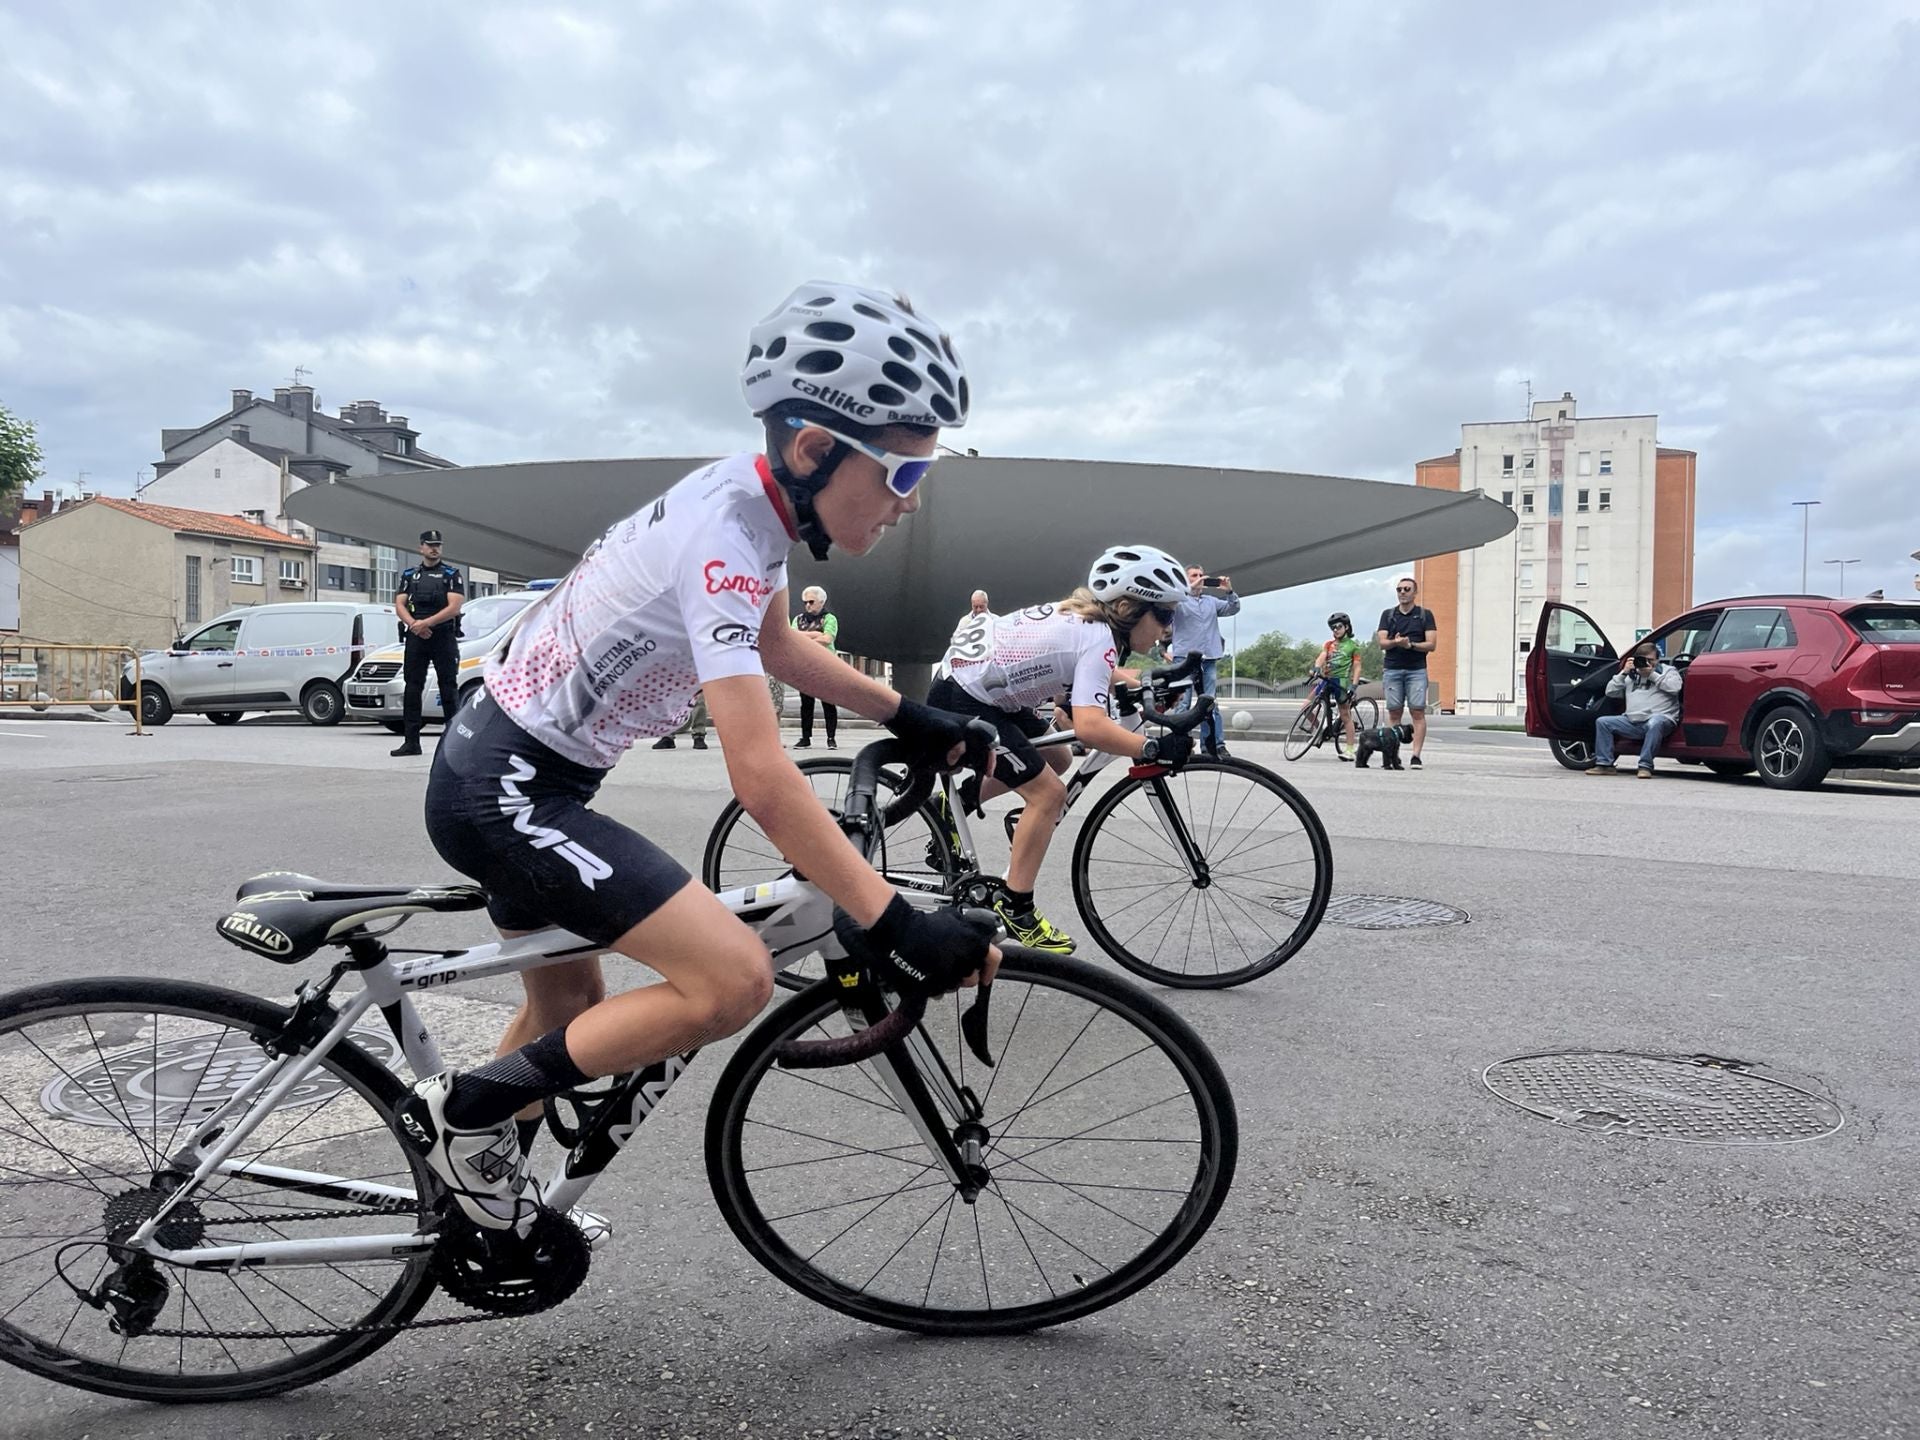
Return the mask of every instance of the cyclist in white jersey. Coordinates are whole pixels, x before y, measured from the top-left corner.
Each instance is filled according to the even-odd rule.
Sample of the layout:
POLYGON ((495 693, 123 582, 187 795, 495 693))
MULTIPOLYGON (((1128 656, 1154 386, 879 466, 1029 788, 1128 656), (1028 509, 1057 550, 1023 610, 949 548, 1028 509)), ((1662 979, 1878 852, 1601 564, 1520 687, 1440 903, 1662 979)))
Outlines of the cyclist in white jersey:
POLYGON ((786 552, 799 539, 823 559, 830 544, 861 556, 917 505, 940 428, 964 424, 970 397, 964 371, 941 328, 895 294, 818 281, 802 287, 753 330, 742 383, 750 409, 765 424, 767 448, 706 465, 605 532, 563 582, 527 612, 507 651, 489 661, 484 691, 459 712, 437 752, 426 797, 428 834, 444 860, 488 888, 490 917, 506 936, 557 924, 658 971, 663 981, 608 998, 597 959, 526 971, 527 999, 490 1064, 422 1079, 402 1106, 403 1127, 474 1223, 500 1229, 524 1219, 525 1149, 541 1099, 696 1048, 740 1029, 764 1006, 772 990, 771 958, 759 938, 652 841, 587 807, 605 773, 636 741, 672 733, 702 688, 739 802, 786 855, 808 855, 807 875, 840 906, 842 938, 898 992, 924 994, 991 977, 999 958, 985 930, 952 911, 915 911, 858 855, 782 748, 764 673, 884 724, 928 764, 959 760, 966 720, 902 698, 787 627, 786 552))
POLYGON ((1150 740, 1121 726, 1109 714, 1110 685, 1131 651, 1144 654, 1170 631, 1174 607, 1188 590, 1184 569, 1166 552, 1147 546, 1116 546, 1099 556, 1085 585, 1064 600, 1005 615, 971 614, 957 628, 928 695, 928 704, 942 710, 988 718, 1000 731, 991 780, 964 784, 960 795, 970 807, 1010 788, 1026 801, 1006 872, 993 904, 1012 936, 1023 945, 1066 954, 1075 940, 1037 912, 1032 894, 1067 794, 1059 775, 1070 759, 1065 748, 1053 748, 1047 760, 1031 742, 1048 728, 1035 707, 1057 697, 1056 724, 1069 715, 1076 740, 1091 748, 1135 759, 1178 765, 1192 750, 1187 735, 1173 732, 1150 740))

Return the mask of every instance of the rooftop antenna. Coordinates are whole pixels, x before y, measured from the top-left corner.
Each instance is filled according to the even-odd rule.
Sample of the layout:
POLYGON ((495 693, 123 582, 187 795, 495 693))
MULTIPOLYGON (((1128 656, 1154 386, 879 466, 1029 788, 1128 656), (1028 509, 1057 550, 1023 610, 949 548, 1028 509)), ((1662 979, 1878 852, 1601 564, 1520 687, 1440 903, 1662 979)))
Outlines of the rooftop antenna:
POLYGON ((1533 393, 1530 376, 1523 381, 1526 397, 1526 417, 1530 420, 1533 406, 1533 393))
POLYGON ((293 372, 292 383, 297 386, 305 383, 305 378, 312 373, 308 368, 297 364, 293 372))

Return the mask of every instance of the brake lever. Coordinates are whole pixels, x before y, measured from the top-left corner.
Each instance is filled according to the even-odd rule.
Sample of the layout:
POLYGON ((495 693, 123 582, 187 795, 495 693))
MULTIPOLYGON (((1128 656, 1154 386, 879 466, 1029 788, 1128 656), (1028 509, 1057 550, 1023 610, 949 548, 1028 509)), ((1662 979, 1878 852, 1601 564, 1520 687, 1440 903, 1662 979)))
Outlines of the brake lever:
POLYGON ((976 998, 961 1016, 960 1025, 963 1037, 972 1053, 987 1067, 994 1068, 995 1062, 988 1048, 988 1016, 991 982, 983 981, 978 988, 976 998))

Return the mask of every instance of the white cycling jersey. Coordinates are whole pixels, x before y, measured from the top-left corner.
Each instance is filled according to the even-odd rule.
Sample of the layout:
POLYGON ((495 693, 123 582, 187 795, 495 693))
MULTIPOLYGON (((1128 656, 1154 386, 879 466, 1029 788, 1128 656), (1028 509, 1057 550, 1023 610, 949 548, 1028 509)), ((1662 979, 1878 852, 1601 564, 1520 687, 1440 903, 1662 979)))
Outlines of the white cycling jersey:
POLYGON ((750 452, 721 459, 683 478, 658 499, 608 530, 550 595, 535 605, 504 655, 493 655, 486 668, 486 691, 523 730, 560 755, 585 766, 610 769, 637 740, 670 734, 686 720, 699 685, 731 676, 763 674, 758 639, 769 601, 787 587, 786 556, 796 537, 786 524, 766 457, 750 452))
POLYGON ((941 667, 971 697, 1009 712, 1032 708, 1065 692, 1071 705, 1106 707, 1117 653, 1109 626, 1104 621, 1083 619, 1049 603, 1006 615, 968 615, 955 631, 941 667))

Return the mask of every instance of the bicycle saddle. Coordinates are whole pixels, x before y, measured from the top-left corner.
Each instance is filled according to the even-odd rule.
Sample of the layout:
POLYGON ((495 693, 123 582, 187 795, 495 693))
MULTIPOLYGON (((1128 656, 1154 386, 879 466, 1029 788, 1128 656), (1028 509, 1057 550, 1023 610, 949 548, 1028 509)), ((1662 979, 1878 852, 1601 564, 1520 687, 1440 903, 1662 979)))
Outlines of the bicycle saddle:
POLYGON ((323 946, 374 920, 423 913, 480 909, 487 902, 483 888, 472 884, 388 886, 332 882, 290 872, 268 872, 245 881, 235 893, 242 906, 223 916, 214 927, 221 938, 251 952, 288 965, 303 960, 323 946))

